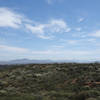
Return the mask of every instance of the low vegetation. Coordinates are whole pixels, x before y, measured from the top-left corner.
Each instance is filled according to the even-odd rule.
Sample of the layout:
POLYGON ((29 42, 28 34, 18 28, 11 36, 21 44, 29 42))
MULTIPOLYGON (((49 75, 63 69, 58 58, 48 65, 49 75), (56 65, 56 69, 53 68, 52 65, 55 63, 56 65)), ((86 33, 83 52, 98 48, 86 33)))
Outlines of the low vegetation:
POLYGON ((19 65, 12 65, 0 66, 0 100, 100 100, 100 64, 98 63, 83 64, 71 63, 64 64, 66 63, 62 64, 37 64, 19 65))

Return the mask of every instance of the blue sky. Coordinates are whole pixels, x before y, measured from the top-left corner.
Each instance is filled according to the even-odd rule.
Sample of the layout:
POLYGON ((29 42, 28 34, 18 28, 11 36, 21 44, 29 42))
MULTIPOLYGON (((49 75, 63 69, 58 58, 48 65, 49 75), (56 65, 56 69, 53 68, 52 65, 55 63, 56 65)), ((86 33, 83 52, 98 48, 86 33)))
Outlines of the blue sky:
POLYGON ((100 58, 100 6, 100 1, 98 0, 0 0, 0 60, 5 60, 20 59, 24 58, 33 59, 43 59, 62 60, 82 60, 80 61, 99 60, 100 58))

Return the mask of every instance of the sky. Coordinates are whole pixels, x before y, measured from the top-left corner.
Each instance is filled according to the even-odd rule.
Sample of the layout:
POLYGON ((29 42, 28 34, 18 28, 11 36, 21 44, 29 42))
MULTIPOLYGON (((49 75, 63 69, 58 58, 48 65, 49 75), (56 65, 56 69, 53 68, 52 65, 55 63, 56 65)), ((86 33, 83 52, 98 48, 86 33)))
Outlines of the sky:
POLYGON ((21 59, 25 58, 30 59, 39 59, 64 60, 72 60, 91 61, 95 60, 100 61, 100 0, 0 0, 0 61, 3 61, 15 59, 21 59))

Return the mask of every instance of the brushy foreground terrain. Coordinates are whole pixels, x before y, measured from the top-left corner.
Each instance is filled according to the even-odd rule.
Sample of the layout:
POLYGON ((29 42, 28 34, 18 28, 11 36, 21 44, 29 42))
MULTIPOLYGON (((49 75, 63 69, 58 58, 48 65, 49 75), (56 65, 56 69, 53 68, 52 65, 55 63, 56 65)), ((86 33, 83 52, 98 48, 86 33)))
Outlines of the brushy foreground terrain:
POLYGON ((1 66, 0 69, 0 100, 100 100, 100 64, 96 63, 86 64, 66 63, 68 64, 39 64, 21 65, 17 65, 1 66))

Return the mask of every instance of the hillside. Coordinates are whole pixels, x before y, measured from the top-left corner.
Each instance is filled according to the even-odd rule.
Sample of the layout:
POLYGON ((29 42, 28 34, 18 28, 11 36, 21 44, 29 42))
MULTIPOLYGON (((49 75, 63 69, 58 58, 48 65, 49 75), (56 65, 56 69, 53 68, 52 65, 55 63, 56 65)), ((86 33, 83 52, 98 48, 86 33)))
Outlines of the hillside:
POLYGON ((35 64, 17 65, 6 65, 6 67, 2 65, 0 68, 0 100, 100 100, 100 64, 96 63, 86 64, 68 63, 67 64, 63 63, 65 64, 35 64))

